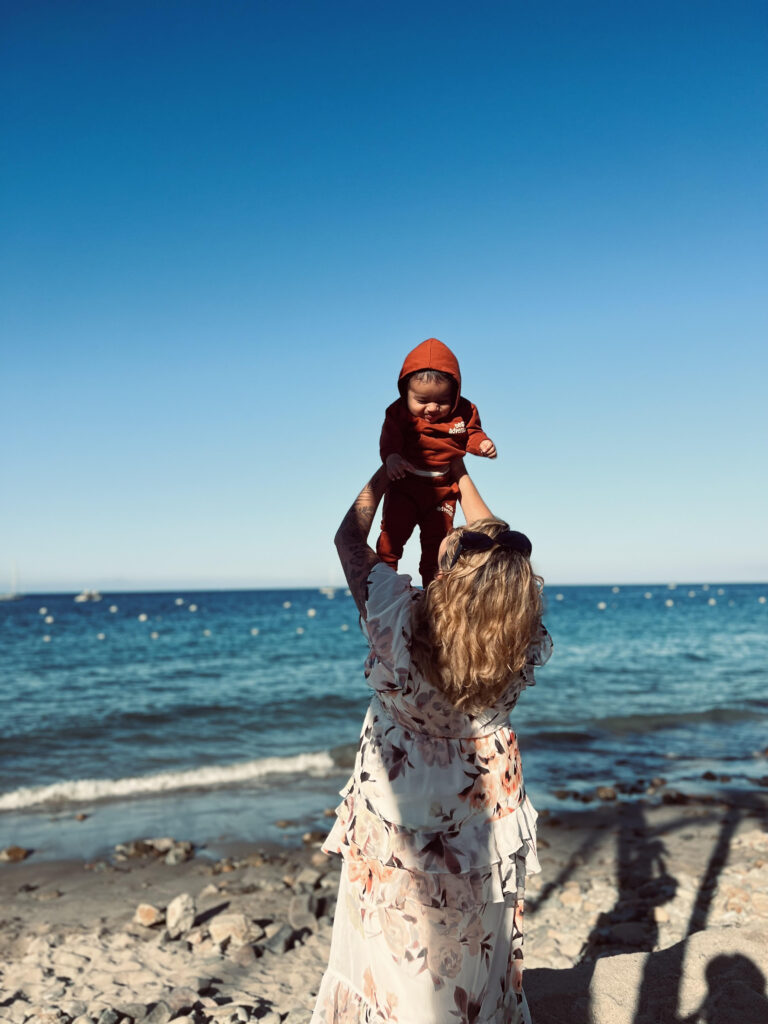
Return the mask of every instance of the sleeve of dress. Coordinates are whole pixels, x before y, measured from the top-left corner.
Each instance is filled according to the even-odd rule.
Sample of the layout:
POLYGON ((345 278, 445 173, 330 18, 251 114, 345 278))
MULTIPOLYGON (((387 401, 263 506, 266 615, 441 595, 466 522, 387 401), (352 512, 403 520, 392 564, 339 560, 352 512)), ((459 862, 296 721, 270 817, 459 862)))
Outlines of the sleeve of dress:
POLYGON ((523 682, 525 687, 535 685, 535 679, 534 668, 546 664, 552 653, 553 645, 551 637, 543 623, 540 623, 537 635, 528 650, 526 663, 522 671, 523 682))
POLYGON ((378 663, 376 677, 385 674, 391 687, 401 687, 407 678, 410 670, 411 620, 411 605, 419 596, 420 592, 411 586, 411 576, 398 574, 384 563, 380 562, 373 567, 368 577, 368 597, 366 603, 366 619, 363 624, 373 658, 378 663))

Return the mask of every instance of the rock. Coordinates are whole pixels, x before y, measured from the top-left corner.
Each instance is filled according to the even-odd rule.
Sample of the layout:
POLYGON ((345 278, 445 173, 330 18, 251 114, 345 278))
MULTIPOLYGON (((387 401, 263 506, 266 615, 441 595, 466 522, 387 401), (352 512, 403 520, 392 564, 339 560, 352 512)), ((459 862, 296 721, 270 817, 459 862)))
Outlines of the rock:
POLYGON ((234 962, 243 967, 249 967, 256 961, 257 955, 253 946, 248 944, 237 947, 230 947, 228 954, 229 958, 234 962))
POLYGON ((293 930, 289 924, 277 922, 275 922, 266 929, 267 939, 262 945, 265 950, 280 955, 286 952, 291 946, 293 939, 293 930))
POLYGON ((661 906, 654 906, 652 912, 653 920, 658 923, 664 923, 670 920, 669 914, 665 907, 661 906))
POLYGON ((316 919, 313 909, 313 900, 311 894, 301 894, 293 897, 290 903, 288 913, 288 920, 293 929, 299 931, 305 929, 314 931, 316 927, 316 919))
POLYGON ((104 1009, 100 1014, 98 1018, 97 1024, 118 1024, 121 1018, 121 1014, 111 1008, 109 1009, 104 1009))
POLYGON ((193 858, 194 854, 194 847, 192 843, 188 841, 182 841, 175 844, 167 853, 164 858, 164 862, 169 865, 174 865, 185 862, 193 858))
POLYGON ((173 1015, 172 1009, 165 1001, 161 1000, 155 1004, 151 1011, 142 1019, 141 1024, 167 1024, 171 1019, 173 1015))
POLYGON ((322 873, 311 867, 305 866, 295 878, 295 884, 306 886, 311 889, 315 888, 322 878, 322 873))
POLYGON ((194 923, 196 910, 194 898, 187 893, 182 893, 173 899, 166 909, 166 927, 171 938, 176 938, 190 930, 194 923))
POLYGON ((133 917, 133 921, 148 928, 162 923, 165 919, 165 913, 154 905, 146 903, 140 903, 137 907, 133 917))
POLYGON ((559 901, 565 906, 577 906, 581 904, 582 900, 581 894, 578 889, 568 888, 559 893, 559 901))
POLYGON ((18 862, 22 861, 32 854, 33 850, 28 848, 24 848, 17 845, 12 845, 0 850, 0 861, 11 862, 18 862))
POLYGON ((210 938, 218 945, 228 942, 234 945, 242 945, 249 941, 251 934, 251 926, 249 921, 242 913, 234 913, 230 914, 223 914, 213 918, 209 925, 210 938))
POLYGON ((617 799, 617 793, 615 788, 611 786, 598 786, 595 791, 595 796, 602 801, 613 801, 617 799))

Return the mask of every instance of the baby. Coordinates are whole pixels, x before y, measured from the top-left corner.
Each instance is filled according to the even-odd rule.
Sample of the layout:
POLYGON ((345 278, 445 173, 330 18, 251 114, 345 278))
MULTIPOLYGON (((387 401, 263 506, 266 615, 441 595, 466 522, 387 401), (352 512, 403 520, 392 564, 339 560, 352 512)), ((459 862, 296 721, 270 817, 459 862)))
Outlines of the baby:
POLYGON ((401 397, 387 408, 380 441, 380 452, 391 482, 385 495, 381 531, 376 550, 382 561, 396 569, 406 543, 416 525, 420 526, 421 556, 419 568, 423 585, 427 586, 436 575, 438 550, 443 537, 452 529, 458 490, 450 475, 450 461, 467 453, 496 458, 496 447, 482 429, 477 408, 460 394, 461 378, 458 361, 449 348, 437 339, 429 338, 407 354, 397 385, 401 397))

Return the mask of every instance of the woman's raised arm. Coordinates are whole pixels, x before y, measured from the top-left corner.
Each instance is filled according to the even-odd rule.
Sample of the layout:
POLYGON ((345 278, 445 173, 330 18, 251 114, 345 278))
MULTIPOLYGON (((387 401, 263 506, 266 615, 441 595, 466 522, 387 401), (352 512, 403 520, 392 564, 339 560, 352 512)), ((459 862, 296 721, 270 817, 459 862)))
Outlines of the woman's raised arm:
POLYGON ((451 464, 453 476, 459 487, 459 500, 468 526, 481 519, 494 518, 493 514, 483 500, 465 467, 463 459, 454 459, 451 464))
POLYGON ((386 489, 388 481, 386 469, 382 465, 363 488, 343 519, 335 536, 335 543, 350 590, 362 617, 365 618, 366 582, 372 567, 380 560, 376 553, 366 542, 377 508, 386 489))

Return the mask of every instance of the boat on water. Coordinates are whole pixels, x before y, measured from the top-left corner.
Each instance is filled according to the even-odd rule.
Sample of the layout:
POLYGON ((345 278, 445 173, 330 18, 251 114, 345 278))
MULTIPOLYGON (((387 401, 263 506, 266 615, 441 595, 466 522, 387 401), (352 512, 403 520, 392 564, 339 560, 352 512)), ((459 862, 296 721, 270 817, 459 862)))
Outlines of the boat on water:
POLYGON ((92 589, 85 589, 73 599, 77 603, 102 601, 102 595, 98 590, 92 589))
POLYGON ((19 591, 18 571, 15 562, 12 567, 11 582, 11 590, 6 593, 0 593, 0 601, 15 601, 23 599, 26 596, 19 591))

